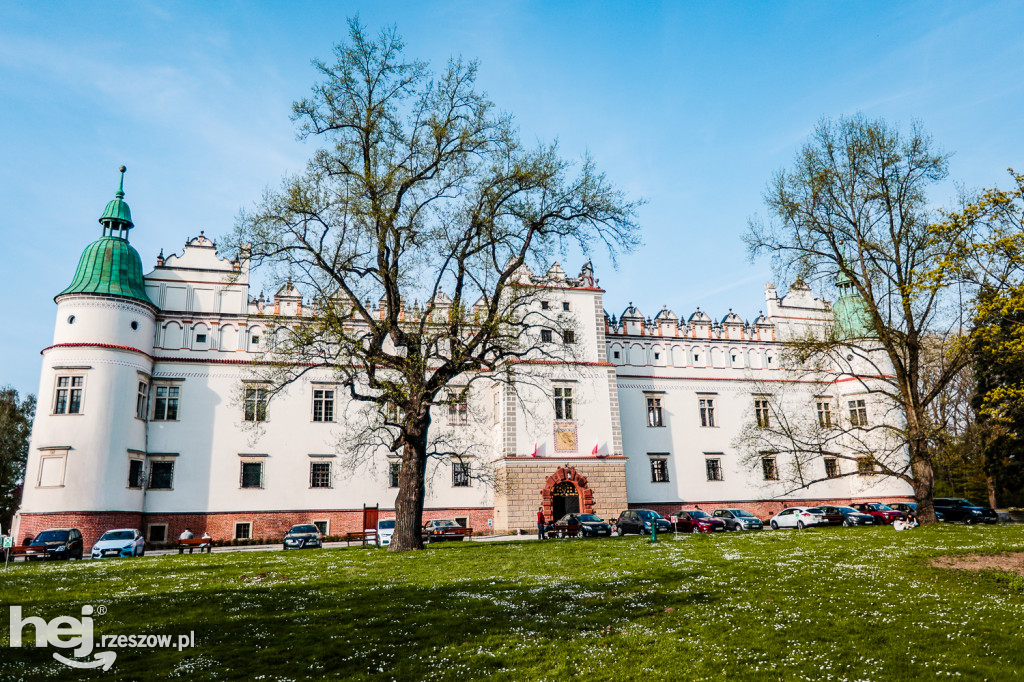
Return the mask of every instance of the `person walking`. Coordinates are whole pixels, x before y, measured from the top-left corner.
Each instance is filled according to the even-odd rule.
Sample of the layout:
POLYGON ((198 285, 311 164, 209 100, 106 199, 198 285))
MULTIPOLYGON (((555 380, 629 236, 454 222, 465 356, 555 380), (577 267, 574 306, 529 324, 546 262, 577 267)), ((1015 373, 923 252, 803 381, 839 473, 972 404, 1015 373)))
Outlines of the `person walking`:
POLYGON ((546 529, 546 522, 543 510, 543 506, 538 507, 537 518, 538 540, 544 540, 544 533, 546 529))

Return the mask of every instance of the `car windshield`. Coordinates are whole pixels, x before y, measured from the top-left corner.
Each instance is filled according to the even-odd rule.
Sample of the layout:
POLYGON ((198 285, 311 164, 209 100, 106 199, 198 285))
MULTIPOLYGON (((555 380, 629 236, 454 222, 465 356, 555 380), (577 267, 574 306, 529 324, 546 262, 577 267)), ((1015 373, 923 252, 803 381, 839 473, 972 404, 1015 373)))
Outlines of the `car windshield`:
POLYGON ((886 505, 879 503, 872 503, 867 505, 870 509, 877 511, 894 511, 886 505))
POLYGON ((118 530, 116 531, 108 531, 101 537, 100 541, 125 540, 132 540, 135 536, 133 531, 127 530, 118 530))
POLYGON ((379 521, 378 526, 379 529, 395 529, 395 519, 388 519, 379 521))
POLYGON ((295 525, 290 529, 289 533, 319 533, 318 529, 315 525, 309 524, 307 525, 295 525))
POLYGON ((757 518, 753 514, 748 511, 744 510, 730 510, 736 517, 753 518, 757 518))
POLYGON ((42 531, 35 539, 35 542, 43 542, 66 541, 69 536, 69 531, 64 530, 56 531, 58 530, 42 531))
POLYGON ((824 506, 820 508, 823 513, 828 514, 832 514, 839 513, 838 508, 829 506, 824 506))
POLYGON ((637 513, 640 518, 647 520, 657 519, 661 519, 662 517, 659 513, 648 510, 638 510, 637 513))
POLYGON ((855 509, 851 507, 839 507, 838 510, 842 513, 847 514, 856 513, 860 513, 855 509))
POLYGON ((703 511, 697 510, 688 512, 692 518, 709 518, 709 515, 703 511))
POLYGON ((582 522, 597 523, 602 521, 602 519, 592 514, 583 514, 578 517, 582 522))

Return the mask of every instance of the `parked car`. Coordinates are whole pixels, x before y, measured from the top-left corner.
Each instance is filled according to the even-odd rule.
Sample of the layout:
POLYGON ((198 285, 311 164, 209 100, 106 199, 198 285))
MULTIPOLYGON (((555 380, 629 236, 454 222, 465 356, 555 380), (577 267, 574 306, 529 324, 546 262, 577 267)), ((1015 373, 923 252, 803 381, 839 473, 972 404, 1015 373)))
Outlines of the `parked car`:
POLYGON ((817 507, 823 512, 823 518, 819 525, 827 525, 832 526, 845 525, 845 515, 835 506, 827 505, 829 506, 821 506, 817 507))
POLYGON ((627 533, 649 534, 653 523, 658 532, 668 532, 672 530, 671 523, 655 511, 644 509, 624 510, 614 523, 614 531, 617 535, 621 536, 627 533))
MULTIPOLYGON (((893 504, 887 505, 896 510, 904 512, 906 514, 913 514, 916 518, 917 514, 917 503, 891 503, 893 504)), ((944 521, 945 517, 943 513, 936 510, 937 521, 944 521)))
POLYGON ((592 514, 586 514, 570 513, 549 524, 547 530, 548 535, 552 537, 585 537, 610 536, 612 531, 611 524, 592 514))
POLYGON ((392 518, 393 519, 380 519, 377 523, 377 530, 378 542, 380 546, 386 546, 390 545, 395 529, 396 520, 392 518))
POLYGON ((935 510, 942 513, 945 520, 950 522, 961 521, 969 525, 983 522, 990 524, 998 524, 998 515, 992 508, 980 506, 961 498, 935 498, 934 503, 935 510))
POLYGON ((849 527, 861 525, 875 525, 875 517, 869 514, 864 513, 857 510, 852 507, 846 506, 836 507, 844 517, 843 525, 849 527))
POLYGON ((107 557, 122 557, 143 556, 145 552, 145 540, 143 534, 138 529, 115 529, 106 531, 91 549, 91 558, 96 559, 107 557))
POLYGON ((680 532, 700 533, 723 532, 727 530, 725 522, 720 519, 716 519, 706 512, 702 510, 680 510, 670 514, 670 521, 674 516, 675 520, 673 531, 680 532))
POLYGON ((801 530, 807 527, 818 525, 823 519, 823 513, 821 509, 816 507, 792 507, 783 510, 770 519, 770 524, 773 529, 788 528, 796 528, 801 530))
POLYGON ((455 541, 462 541, 468 535, 472 535, 472 529, 463 527, 452 519, 434 519, 425 523, 423 527, 423 542, 430 542, 455 541))
POLYGON ((849 505, 859 511, 873 516, 876 524, 888 524, 898 519, 904 519, 907 517, 903 512, 895 510, 886 505, 879 503, 857 503, 849 505))
POLYGON ((291 527, 284 537, 283 542, 283 547, 285 550, 292 549, 316 548, 322 547, 322 537, 320 532, 316 525, 312 524, 298 524, 291 527))
POLYGON ((57 528, 42 531, 31 541, 28 555, 28 559, 81 559, 84 551, 82 533, 76 528, 57 528))
POLYGON ((723 521, 727 530, 743 531, 744 530, 763 530, 763 521, 745 509, 731 508, 729 509, 717 509, 713 511, 712 516, 716 519, 723 521))

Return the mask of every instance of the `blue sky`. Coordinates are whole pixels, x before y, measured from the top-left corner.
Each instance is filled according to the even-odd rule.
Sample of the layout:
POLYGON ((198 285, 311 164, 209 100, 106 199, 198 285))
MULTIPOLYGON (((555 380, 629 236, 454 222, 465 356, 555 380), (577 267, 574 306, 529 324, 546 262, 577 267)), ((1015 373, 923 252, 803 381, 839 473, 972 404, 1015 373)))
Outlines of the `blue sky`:
MULTIPOLYGON (((687 317, 698 305, 719 319, 731 308, 749 320, 763 307, 763 283, 772 279, 767 263, 749 263, 740 240, 749 217, 763 212, 761 195, 772 173, 788 165, 819 119, 858 112, 902 124, 917 119, 952 156, 950 181, 934 190, 935 204, 949 204, 958 183, 969 189, 1004 184, 1006 167, 1024 168, 1024 5, 1020 2, 889 2, 627 3, 505 2, 243 3, 0 3, 0 204, 6 211, 0 257, 9 321, 0 339, 0 382, 30 393, 37 389, 41 350, 51 342, 56 309, 51 298, 70 282, 82 248, 101 234, 97 219, 116 188, 118 165, 128 165, 125 187, 136 225, 130 237, 148 272, 161 248, 173 253, 201 230, 214 237, 230 230, 236 214, 286 174, 301 169, 313 146, 296 141, 288 110, 316 80, 309 60, 330 57, 332 45, 346 36, 346 17, 358 14, 371 31, 394 23, 407 41, 407 54, 440 65, 452 54, 481 60, 479 84, 500 107, 515 114, 525 140, 559 140, 566 157, 587 153, 631 196, 647 200, 640 215, 646 246, 622 259, 617 270, 595 258, 608 312, 619 314, 630 300, 651 316, 664 305, 687 317)), ((573 273, 579 262, 563 263, 573 273)))

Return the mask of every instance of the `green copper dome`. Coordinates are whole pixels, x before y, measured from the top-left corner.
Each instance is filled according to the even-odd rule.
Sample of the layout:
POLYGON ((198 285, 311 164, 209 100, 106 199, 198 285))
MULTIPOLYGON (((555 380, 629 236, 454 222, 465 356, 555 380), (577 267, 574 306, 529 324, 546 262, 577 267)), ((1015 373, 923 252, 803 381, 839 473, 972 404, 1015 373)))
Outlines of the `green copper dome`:
POLYGON ((80 259, 73 281, 60 295, 80 293, 111 295, 129 298, 153 305, 146 294, 141 259, 137 251, 128 243, 127 234, 133 226, 129 207, 123 200, 123 175, 126 169, 123 165, 120 170, 122 174, 121 183, 114 199, 108 203, 100 221, 103 226, 103 237, 86 247, 80 259))
POLYGON ((834 321, 837 334, 840 339, 858 339, 874 337, 875 333, 870 312, 866 303, 854 286, 853 280, 841 270, 836 279, 836 284, 841 296, 833 307, 834 321))

